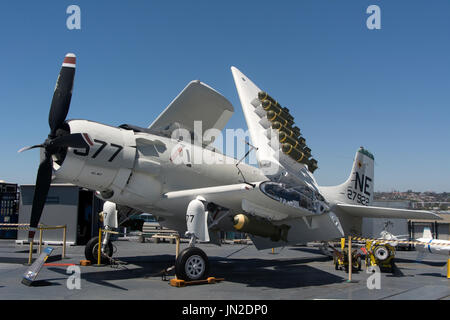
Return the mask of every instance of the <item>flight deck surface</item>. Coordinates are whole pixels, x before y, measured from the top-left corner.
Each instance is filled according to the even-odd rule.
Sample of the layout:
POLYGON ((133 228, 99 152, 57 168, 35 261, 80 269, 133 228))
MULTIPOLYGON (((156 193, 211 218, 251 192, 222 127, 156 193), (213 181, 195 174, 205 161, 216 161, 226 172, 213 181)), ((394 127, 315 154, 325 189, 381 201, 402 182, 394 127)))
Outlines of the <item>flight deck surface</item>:
MULTIPOLYGON (((13 240, 0 240, 0 296, 2 300, 13 299, 37 299, 54 300, 63 299, 103 300, 116 299, 183 300, 188 299, 203 300, 271 300, 334 299, 376 300, 381 299, 432 299, 450 299, 450 280, 446 276, 446 256, 428 255, 419 261, 417 251, 398 251, 396 257, 397 270, 394 274, 382 272, 380 280, 380 289, 368 289, 367 280, 370 276, 365 270, 352 274, 352 282, 347 282, 348 274, 340 270, 335 270, 333 262, 316 248, 304 246, 293 246, 271 250, 257 251, 253 245, 233 244, 225 244, 220 247, 209 244, 202 244, 198 246, 206 252, 210 260, 211 276, 226 279, 219 283, 178 288, 169 286, 169 281, 163 279, 161 271, 173 265, 175 257, 175 244, 163 243, 141 243, 133 239, 114 241, 116 252, 114 257, 127 264, 112 266, 79 266, 81 273, 80 289, 69 289, 67 283, 73 280, 74 272, 67 273, 67 266, 44 266, 39 274, 35 286, 29 287, 21 284, 22 275, 27 268, 28 246, 15 244, 13 240)), ((54 246, 55 250, 46 263, 78 264, 84 258, 84 246, 71 246, 67 248, 67 258, 61 260, 61 247, 54 246)), ((181 243, 181 249, 186 247, 188 243, 181 243)), ((34 253, 33 258, 37 258, 38 254, 34 253)), ((168 278, 173 277, 173 272, 168 278)))

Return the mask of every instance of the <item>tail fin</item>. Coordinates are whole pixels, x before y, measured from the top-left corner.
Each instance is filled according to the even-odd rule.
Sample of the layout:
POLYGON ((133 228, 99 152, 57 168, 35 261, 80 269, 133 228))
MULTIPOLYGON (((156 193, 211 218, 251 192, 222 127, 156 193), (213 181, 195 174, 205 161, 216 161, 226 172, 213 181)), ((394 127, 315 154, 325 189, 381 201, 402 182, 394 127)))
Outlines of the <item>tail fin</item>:
POLYGON ((431 234, 431 229, 429 227, 425 227, 423 230, 423 234, 422 238, 427 239, 433 239, 432 232, 431 234))
POLYGON ((368 151, 362 147, 356 152, 351 173, 348 179, 341 185, 329 187, 319 187, 322 194, 330 201, 349 204, 363 205, 367 206, 371 204, 373 200, 374 184, 374 156, 368 151))

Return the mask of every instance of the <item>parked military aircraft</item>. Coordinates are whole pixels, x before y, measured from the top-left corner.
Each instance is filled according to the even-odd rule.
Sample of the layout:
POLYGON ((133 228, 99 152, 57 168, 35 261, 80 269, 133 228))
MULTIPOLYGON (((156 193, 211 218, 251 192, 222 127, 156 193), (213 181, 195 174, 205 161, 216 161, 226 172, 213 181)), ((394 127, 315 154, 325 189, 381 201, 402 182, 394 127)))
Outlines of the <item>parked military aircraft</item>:
MULTIPOLYGON (((200 81, 191 81, 147 129, 127 124, 115 127, 88 120, 66 120, 71 99, 76 63, 74 54, 66 54, 56 85, 49 115, 50 133, 44 143, 23 149, 43 148, 43 155, 38 170, 30 223, 29 241, 33 240, 51 183, 70 183, 96 191, 98 197, 106 201, 104 207, 104 228, 113 229, 118 227, 122 213, 149 212, 158 217, 161 225, 174 229, 190 238, 190 245, 178 256, 175 267, 178 278, 189 280, 205 278, 208 274, 209 266, 207 255, 195 246, 197 240, 219 243, 219 231, 238 230, 249 234, 258 250, 317 240, 329 240, 349 234, 360 234, 362 217, 377 217, 439 219, 432 212, 371 207, 374 187, 374 156, 362 147, 357 150, 350 176, 343 184, 332 187, 319 187, 312 173, 318 166, 288 109, 283 107, 236 68, 231 68, 251 138, 251 151, 255 150, 258 167, 248 165, 240 160, 223 155, 212 146, 215 136, 206 132, 221 132, 235 110, 228 100, 215 90, 200 81), (195 121, 200 121, 205 134, 196 132, 195 121)), ((94 237, 86 247, 86 257, 95 261, 97 256, 94 237)), ((102 243, 102 255, 113 255, 108 233, 102 243)))
POLYGON ((450 257, 450 241, 446 240, 436 239, 433 238, 431 231, 429 227, 425 227, 423 231, 422 237, 416 239, 410 240, 406 240, 400 239, 405 236, 396 236, 391 233, 384 230, 380 233, 380 239, 387 240, 393 240, 388 242, 392 246, 396 246, 402 243, 409 244, 413 244, 418 253, 416 260, 419 261, 423 260, 423 258, 429 254, 433 254, 444 255, 450 257))
POLYGON ((423 236, 415 240, 424 244, 416 244, 415 249, 426 254, 438 254, 448 256, 450 257, 450 241, 446 240, 434 239, 431 232, 430 227, 426 227, 423 232, 423 236))

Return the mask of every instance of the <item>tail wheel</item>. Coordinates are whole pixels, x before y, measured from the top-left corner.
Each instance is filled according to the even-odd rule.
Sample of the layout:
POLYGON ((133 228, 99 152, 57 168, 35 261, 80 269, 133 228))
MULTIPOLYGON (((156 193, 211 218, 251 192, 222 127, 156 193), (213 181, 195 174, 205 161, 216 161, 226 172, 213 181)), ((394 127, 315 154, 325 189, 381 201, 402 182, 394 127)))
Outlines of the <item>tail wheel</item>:
POLYGON ((207 256, 201 249, 194 247, 189 247, 182 251, 178 257, 176 261, 175 270, 177 278, 183 280, 190 281, 206 279, 209 273, 209 262, 207 256))
MULTIPOLYGON (((93 237, 95 238, 90 239, 86 245, 85 248, 85 255, 86 259, 91 261, 91 263, 98 263, 98 237, 93 237)), ((103 253, 100 260, 101 264, 105 264, 109 263, 109 258, 111 258, 113 254, 113 246, 111 242, 112 241, 109 241, 104 252, 103 253)))

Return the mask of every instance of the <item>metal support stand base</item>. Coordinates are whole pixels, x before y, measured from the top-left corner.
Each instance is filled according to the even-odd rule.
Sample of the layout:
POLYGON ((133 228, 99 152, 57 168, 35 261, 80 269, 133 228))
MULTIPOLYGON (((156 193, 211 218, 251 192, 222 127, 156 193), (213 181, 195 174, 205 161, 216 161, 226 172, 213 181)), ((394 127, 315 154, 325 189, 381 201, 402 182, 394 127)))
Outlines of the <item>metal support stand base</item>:
POLYGON ((223 281, 226 279, 222 278, 208 277, 208 278, 204 280, 188 281, 183 280, 179 279, 171 279, 170 281, 170 285, 176 287, 183 287, 191 285, 210 284, 214 284, 221 281, 223 281))

